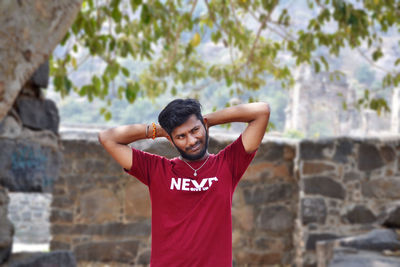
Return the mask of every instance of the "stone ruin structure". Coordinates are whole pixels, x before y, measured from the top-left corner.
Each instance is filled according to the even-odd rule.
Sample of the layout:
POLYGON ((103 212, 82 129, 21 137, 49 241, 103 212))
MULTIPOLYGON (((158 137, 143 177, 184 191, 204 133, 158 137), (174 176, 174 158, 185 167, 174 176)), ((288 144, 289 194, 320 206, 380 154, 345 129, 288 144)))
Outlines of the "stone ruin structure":
POLYGON ((315 135, 328 136, 372 136, 383 133, 388 134, 397 134, 400 132, 399 125, 399 98, 398 89, 394 89, 392 99, 388 102, 392 110, 391 114, 384 113, 378 116, 375 110, 361 108, 358 111, 354 104, 358 101, 355 90, 347 81, 345 76, 341 76, 340 79, 333 78, 328 72, 313 73, 309 66, 300 66, 295 74, 296 84, 290 92, 290 97, 288 105, 285 111, 286 115, 285 127, 285 131, 295 130, 301 132, 307 137, 315 137, 315 135), (343 107, 343 102, 348 106, 345 110, 343 107))
MULTIPOLYGON (((293 140, 268 137, 262 144, 254 160, 236 189, 233 202, 233 244, 234 266, 357 266, 367 258, 375 263, 384 263, 388 266, 400 266, 400 241, 399 237, 400 217, 400 139, 379 139, 333 138, 318 140, 293 140)), ((149 266, 150 250, 150 200, 145 186, 125 173, 106 153, 94 138, 76 139, 63 138, 61 142, 63 149, 63 161, 59 177, 54 183, 51 222, 51 250, 72 250, 80 266, 89 266, 93 263, 114 266, 149 266)), ((133 144, 138 148, 170 157, 177 156, 168 142, 147 140, 133 144)), ((210 146, 214 154, 231 141, 232 138, 211 135, 210 146)))
POLYGON ((0 145, 1 149, 0 158, 0 264, 4 263, 8 266, 37 266, 52 265, 75 266, 76 262, 73 254, 68 251, 62 251, 47 253, 11 253, 15 228, 11 223, 7 215, 9 200, 7 192, 21 192, 30 193, 34 192, 45 193, 52 193, 52 182, 58 177, 61 160, 58 131, 59 123, 59 117, 57 108, 54 102, 44 98, 41 89, 47 87, 49 78, 49 67, 47 62, 42 64, 22 88, 14 104, 7 114, 0 123, 0 145))
POLYGON ((41 98, 40 87, 48 83, 48 65, 43 65, 44 71, 40 71, 35 75, 31 76, 43 62, 47 61, 53 50, 66 34, 81 7, 82 0, 45 0, 41 1, 0 1, 0 145, 1 149, 0 158, 0 263, 9 266, 75 266, 75 259, 70 251, 62 251, 47 253, 27 253, 11 254, 14 229, 7 217, 9 199, 7 191, 34 192, 50 192, 52 188, 52 181, 58 177, 58 173, 60 158, 60 150, 58 144, 58 114, 54 104, 41 98), (42 74, 46 72, 44 80, 42 74))

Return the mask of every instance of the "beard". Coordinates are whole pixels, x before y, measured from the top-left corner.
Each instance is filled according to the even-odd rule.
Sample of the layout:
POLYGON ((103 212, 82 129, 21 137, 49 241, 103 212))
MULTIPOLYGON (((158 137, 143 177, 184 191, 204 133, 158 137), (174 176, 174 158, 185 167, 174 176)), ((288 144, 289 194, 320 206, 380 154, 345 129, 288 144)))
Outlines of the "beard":
MULTIPOLYGON (((184 151, 176 146, 175 144, 175 146, 179 153, 180 153, 181 157, 187 160, 192 161, 198 160, 202 158, 204 156, 208 149, 208 142, 209 140, 208 131, 206 131, 206 135, 204 145, 202 149, 196 154, 189 154, 184 151)), ((194 144, 197 145, 198 143, 194 144)))

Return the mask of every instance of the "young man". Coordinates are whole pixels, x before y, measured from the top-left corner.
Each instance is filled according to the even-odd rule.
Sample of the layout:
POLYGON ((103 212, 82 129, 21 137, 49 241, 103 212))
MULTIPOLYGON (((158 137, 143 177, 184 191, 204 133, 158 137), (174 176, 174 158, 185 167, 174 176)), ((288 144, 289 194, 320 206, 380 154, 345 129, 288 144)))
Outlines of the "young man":
POLYGON ((152 242, 151 267, 167 266, 232 267, 232 219, 231 215, 232 197, 237 184, 253 158, 262 140, 269 120, 270 110, 267 103, 244 104, 220 110, 202 117, 200 105, 195 99, 177 99, 168 104, 159 115, 159 125, 136 124, 109 129, 99 134, 99 141, 115 160, 129 173, 148 186, 152 204, 152 242), (215 155, 208 153, 208 127, 231 122, 248 122, 247 127, 237 140, 215 155), (181 156, 170 159, 131 148, 127 145, 140 139, 165 137, 175 146, 181 156))

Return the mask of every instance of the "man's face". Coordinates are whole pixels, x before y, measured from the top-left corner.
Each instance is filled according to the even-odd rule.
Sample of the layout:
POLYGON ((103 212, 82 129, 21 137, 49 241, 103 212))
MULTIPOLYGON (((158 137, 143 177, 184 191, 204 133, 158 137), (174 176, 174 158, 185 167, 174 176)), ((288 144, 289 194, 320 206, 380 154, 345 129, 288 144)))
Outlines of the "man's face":
POLYGON ((199 160, 204 156, 207 151, 208 145, 208 134, 205 127, 199 119, 195 115, 191 115, 186 122, 179 126, 174 129, 171 134, 172 141, 175 146, 183 158, 187 160, 199 160))

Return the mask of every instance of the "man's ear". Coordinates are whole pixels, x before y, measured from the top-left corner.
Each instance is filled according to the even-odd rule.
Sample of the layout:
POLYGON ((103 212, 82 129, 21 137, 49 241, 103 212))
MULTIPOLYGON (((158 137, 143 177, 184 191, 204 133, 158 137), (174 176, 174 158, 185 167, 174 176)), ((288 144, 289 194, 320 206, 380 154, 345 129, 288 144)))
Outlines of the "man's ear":
POLYGON ((203 120, 205 127, 205 128, 207 132, 209 128, 208 123, 208 119, 207 118, 203 118, 203 120))

